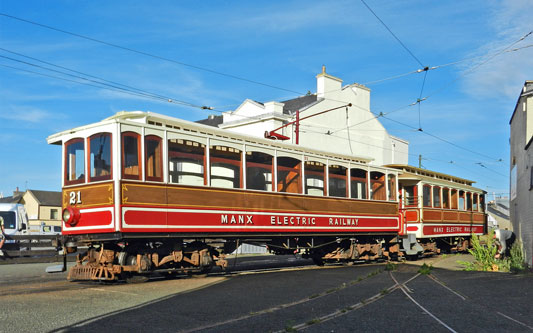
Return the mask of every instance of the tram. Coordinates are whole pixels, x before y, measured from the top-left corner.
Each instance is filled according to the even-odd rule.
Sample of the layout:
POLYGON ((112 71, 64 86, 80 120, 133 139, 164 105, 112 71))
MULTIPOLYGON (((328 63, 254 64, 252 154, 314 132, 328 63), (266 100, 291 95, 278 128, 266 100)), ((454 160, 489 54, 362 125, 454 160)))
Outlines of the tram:
POLYGON ((123 111, 99 122, 57 133, 47 138, 49 144, 61 145, 62 151, 62 245, 66 253, 72 253, 82 246, 88 250, 78 254, 77 264, 68 271, 70 280, 109 280, 145 278, 154 273, 165 274, 207 272, 214 266, 227 266, 225 256, 244 243, 266 246, 273 254, 298 254, 311 258, 318 264, 334 261, 352 262, 358 260, 395 259, 401 256, 417 256, 425 252, 436 252, 439 245, 468 241, 470 233, 483 233, 482 191, 455 177, 439 179, 438 174, 399 165, 371 166, 368 159, 335 154, 271 140, 249 137, 209 126, 149 112, 123 111), (426 196, 428 185, 431 195, 426 196))

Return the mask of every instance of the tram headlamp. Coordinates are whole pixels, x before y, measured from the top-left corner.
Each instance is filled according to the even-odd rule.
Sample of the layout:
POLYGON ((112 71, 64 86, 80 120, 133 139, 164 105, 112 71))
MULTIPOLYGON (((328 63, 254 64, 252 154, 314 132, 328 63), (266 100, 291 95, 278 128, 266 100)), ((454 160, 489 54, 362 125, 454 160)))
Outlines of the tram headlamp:
POLYGON ((70 206, 66 208, 65 208, 62 213, 62 218, 65 223, 70 225, 73 226, 77 224, 79 220, 80 216, 80 211, 76 208, 70 207, 70 206))

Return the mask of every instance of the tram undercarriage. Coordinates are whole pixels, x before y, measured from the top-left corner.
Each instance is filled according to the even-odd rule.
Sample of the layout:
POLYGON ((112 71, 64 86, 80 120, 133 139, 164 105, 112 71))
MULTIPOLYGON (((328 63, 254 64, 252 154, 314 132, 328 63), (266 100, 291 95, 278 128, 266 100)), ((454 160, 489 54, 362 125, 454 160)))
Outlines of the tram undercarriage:
MULTIPOLYGON (((288 254, 300 254, 304 258, 311 258, 317 266, 327 263, 340 263, 351 264, 362 261, 383 260, 396 260, 403 256, 396 236, 359 236, 355 238, 323 237, 279 237, 258 240, 250 239, 198 239, 188 240, 171 238, 147 241, 135 240, 126 240, 91 242, 79 242, 80 246, 84 245, 88 246, 87 251, 77 255, 76 265, 69 270, 68 279, 72 281, 79 280, 112 281, 122 280, 130 282, 139 282, 147 279, 151 275, 155 273, 170 275, 181 273, 192 274, 201 274, 209 272, 214 266, 219 266, 224 270, 227 266, 226 255, 234 252, 239 244, 246 243, 265 245, 270 252, 277 255, 288 254)), ((65 253, 71 253, 77 251, 74 241, 66 241, 65 253)))

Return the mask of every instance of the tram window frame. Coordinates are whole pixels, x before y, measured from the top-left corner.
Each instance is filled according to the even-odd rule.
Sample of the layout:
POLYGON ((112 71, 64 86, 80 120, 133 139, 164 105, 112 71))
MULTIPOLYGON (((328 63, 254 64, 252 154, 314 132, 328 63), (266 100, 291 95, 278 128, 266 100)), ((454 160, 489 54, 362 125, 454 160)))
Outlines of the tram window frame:
POLYGON ((168 173, 168 180, 170 184, 175 184, 193 186, 203 186, 207 185, 206 168, 206 146, 199 142, 186 139, 167 139, 168 173), (188 170, 183 170, 183 166, 190 164, 200 168, 200 172, 196 172, 188 170), (181 170, 173 169, 180 167, 181 170), (190 181, 195 179, 198 181, 190 181))
POLYGON ((458 194, 459 196, 459 191, 456 189, 452 189, 454 188, 450 189, 450 195, 451 201, 450 199, 451 206, 450 204, 451 209, 455 210, 459 210, 459 199, 458 194))
POLYGON ((431 185, 424 184, 423 187, 422 199, 423 207, 426 207, 431 208, 432 206, 432 192, 431 185))
POLYGON ((386 183, 386 174, 382 172, 378 171, 370 171, 370 196, 372 200, 385 201, 387 200, 386 183))
POLYGON ((141 145, 140 134, 133 132, 122 132, 121 137, 121 148, 122 152, 121 156, 122 172, 122 178, 125 179, 141 180, 141 145), (125 138, 132 138, 136 139, 136 156, 135 158, 137 163, 136 168, 137 166, 137 174, 131 173, 127 173, 127 168, 135 167, 135 165, 131 165, 125 166, 129 160, 127 157, 127 151, 126 142, 125 138))
POLYGON ((365 200, 369 198, 368 177, 368 171, 360 168, 350 168, 350 177, 351 199, 358 199, 365 200))
POLYGON ((326 182, 325 171, 326 165, 320 162, 314 161, 306 161, 304 165, 305 170, 304 171, 305 179, 304 183, 305 189, 304 194, 316 196, 324 196, 326 191, 326 182), (322 185, 320 187, 320 181, 322 185), (308 183, 312 183, 311 185, 308 183))
POLYGON ((289 193, 300 194, 302 193, 302 161, 296 158, 283 156, 278 156, 277 159, 277 171, 276 169, 277 181, 276 188, 277 192, 285 193, 289 193), (291 172, 294 173, 291 177, 291 172))
POLYGON ((479 211, 484 213, 485 211, 485 196, 484 194, 480 194, 479 197, 479 211))
POLYGON ((477 212, 479 209, 479 197, 478 193, 472 193, 472 211, 477 212))
POLYGON ((396 175, 392 174, 388 174, 387 178, 388 184, 388 191, 389 189, 388 197, 388 201, 396 201, 397 196, 396 189, 396 175))
POLYGON ((65 185, 73 185, 78 184, 85 183, 86 170, 85 153, 86 153, 85 146, 85 140, 82 138, 75 138, 68 141, 64 144, 65 148, 64 155, 65 153, 65 164, 64 181, 65 185), (81 151, 81 162, 83 162, 82 169, 82 173, 78 174, 77 169, 78 156, 77 151, 81 151), (69 155, 75 156, 74 161, 74 178, 70 179, 71 174, 68 172, 71 167, 71 160, 69 157, 69 155), (71 147, 81 142, 81 149, 74 149, 74 154, 69 154, 69 149, 71 147))
POLYGON ((210 147, 209 156, 210 166, 209 164, 210 172, 210 179, 209 184, 213 187, 238 189, 243 188, 242 165, 242 150, 221 145, 214 145, 210 147), (233 170, 233 177, 214 173, 214 168, 233 170), (220 181, 232 182, 233 186, 226 186, 220 181), (239 160, 231 158, 233 154, 239 154, 239 160), (217 184, 213 184, 214 181, 217 184))
POLYGON ((269 191, 273 191, 273 166, 274 156, 266 153, 255 151, 247 151, 245 159, 246 167, 246 189, 252 190, 269 191), (268 159, 270 163, 265 163, 268 159))
POLYGON ((443 187, 442 190, 442 198, 441 196, 442 208, 445 209, 450 209, 450 189, 446 187, 443 187))
POLYGON ((163 149, 162 138, 156 135, 146 135, 144 139, 145 151, 144 149, 145 159, 145 164, 144 168, 145 174, 145 179, 148 181, 163 182, 163 162, 162 151, 163 149), (153 160, 155 164, 151 168, 149 167, 152 163, 149 156, 151 147, 149 147, 150 142, 157 142, 157 147, 154 151, 154 155, 158 155, 153 160), (149 175, 152 170, 153 175, 149 175))
POLYGON ((459 199, 458 210, 465 211, 466 209, 466 203, 465 196, 466 192, 462 190, 459 190, 458 193, 459 199))
POLYGON ((432 191, 432 198, 433 208, 442 208, 441 205, 441 187, 439 186, 433 186, 432 191))
POLYGON ((405 207, 417 207, 418 205, 418 186, 416 185, 406 185, 408 186, 403 186, 403 191, 404 193, 403 198, 403 202, 405 207))
POLYGON ((329 165, 328 170, 328 196, 333 197, 339 197, 344 198, 348 197, 347 178, 347 172, 348 168, 338 165, 329 165), (342 186, 344 183, 344 187, 342 186))
POLYGON ((470 192, 466 192, 466 208, 465 210, 470 211, 474 210, 473 209, 472 193, 470 192))
MULTIPOLYGON (((88 160, 88 165, 87 169, 89 170, 88 175, 88 181, 91 182, 100 181, 111 180, 113 176, 113 154, 112 143, 113 137, 112 133, 106 132, 102 132, 91 135, 87 141, 88 150, 87 148, 88 160), (93 176, 93 172, 96 168, 93 170, 94 165, 97 164, 95 159, 93 163, 93 150, 92 152, 93 146, 92 141, 98 137, 108 137, 110 141, 106 144, 109 149, 109 167, 108 174, 100 175, 93 176)), ((101 159, 104 161, 106 159, 101 159)))

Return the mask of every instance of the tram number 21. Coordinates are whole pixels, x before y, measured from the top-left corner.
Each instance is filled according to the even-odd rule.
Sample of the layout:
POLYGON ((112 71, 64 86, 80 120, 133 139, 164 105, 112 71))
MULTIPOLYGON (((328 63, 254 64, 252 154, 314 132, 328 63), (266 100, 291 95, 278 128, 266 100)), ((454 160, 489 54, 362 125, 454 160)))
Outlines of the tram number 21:
POLYGON ((70 198, 69 202, 71 205, 80 204, 82 203, 81 198, 81 191, 74 191, 69 193, 69 198, 70 198))

